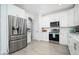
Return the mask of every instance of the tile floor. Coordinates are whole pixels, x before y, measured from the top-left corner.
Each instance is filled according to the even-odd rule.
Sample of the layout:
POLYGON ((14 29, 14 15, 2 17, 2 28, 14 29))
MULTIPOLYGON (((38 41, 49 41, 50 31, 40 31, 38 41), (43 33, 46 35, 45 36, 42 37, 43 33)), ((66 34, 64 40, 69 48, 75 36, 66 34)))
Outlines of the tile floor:
POLYGON ((27 47, 23 49, 11 54, 12 55, 69 55, 69 51, 67 46, 65 46, 57 44, 51 42, 51 43, 43 41, 34 41, 36 40, 32 41, 30 44, 29 43, 27 47))

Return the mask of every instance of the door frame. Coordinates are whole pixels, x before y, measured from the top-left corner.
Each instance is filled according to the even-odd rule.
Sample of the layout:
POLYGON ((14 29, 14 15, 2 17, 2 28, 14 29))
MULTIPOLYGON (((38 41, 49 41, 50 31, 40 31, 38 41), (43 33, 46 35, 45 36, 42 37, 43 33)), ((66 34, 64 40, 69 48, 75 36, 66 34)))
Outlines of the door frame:
POLYGON ((33 22, 31 17, 28 17, 29 22, 30 20, 31 30, 31 42, 33 38, 33 22))

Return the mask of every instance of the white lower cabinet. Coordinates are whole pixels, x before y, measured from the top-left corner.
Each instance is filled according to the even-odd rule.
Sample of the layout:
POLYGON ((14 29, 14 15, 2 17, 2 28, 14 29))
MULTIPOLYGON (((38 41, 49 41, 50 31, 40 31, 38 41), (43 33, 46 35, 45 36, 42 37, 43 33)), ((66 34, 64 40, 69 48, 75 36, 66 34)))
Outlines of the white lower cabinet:
POLYGON ((68 43, 69 50, 71 55, 79 55, 79 41, 74 38, 71 36, 69 36, 68 43))
POLYGON ((69 36, 68 45, 70 53, 70 54, 74 54, 74 50, 73 43, 74 41, 72 40, 74 39, 69 36))
POLYGON ((75 46, 74 47, 75 49, 75 54, 78 55, 79 55, 79 41, 75 40, 75 44, 74 42, 75 46))

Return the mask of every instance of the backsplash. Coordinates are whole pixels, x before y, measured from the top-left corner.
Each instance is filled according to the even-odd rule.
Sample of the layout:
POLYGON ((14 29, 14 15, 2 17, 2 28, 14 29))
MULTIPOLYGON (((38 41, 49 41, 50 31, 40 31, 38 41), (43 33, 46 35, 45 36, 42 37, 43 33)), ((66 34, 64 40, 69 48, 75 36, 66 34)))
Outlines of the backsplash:
POLYGON ((73 26, 75 27, 71 27, 70 32, 71 33, 79 33, 79 26, 73 26))

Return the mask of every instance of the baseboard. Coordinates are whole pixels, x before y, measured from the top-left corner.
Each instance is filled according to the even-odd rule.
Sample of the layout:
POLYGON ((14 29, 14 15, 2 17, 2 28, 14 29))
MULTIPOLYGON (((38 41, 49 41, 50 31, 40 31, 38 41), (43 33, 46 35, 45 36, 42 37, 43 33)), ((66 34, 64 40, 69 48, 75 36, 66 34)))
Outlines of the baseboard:
POLYGON ((6 53, 1 52, 0 55, 8 55, 8 52, 4 52, 6 53))

